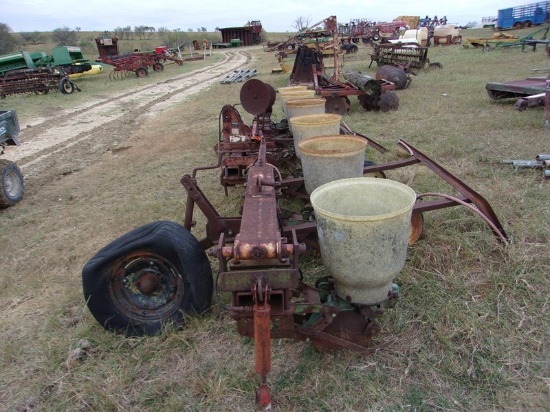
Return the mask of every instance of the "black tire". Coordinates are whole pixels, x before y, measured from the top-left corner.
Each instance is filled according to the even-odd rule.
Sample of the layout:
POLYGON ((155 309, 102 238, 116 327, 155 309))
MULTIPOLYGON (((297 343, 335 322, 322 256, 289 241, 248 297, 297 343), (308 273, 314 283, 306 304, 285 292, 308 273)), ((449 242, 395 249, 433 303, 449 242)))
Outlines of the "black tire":
POLYGON ((381 38, 379 33, 375 33, 372 37, 372 40, 377 41, 379 41, 381 38))
POLYGON ((64 94, 72 94, 74 91, 74 85, 72 82, 69 78, 62 78, 59 83, 59 87, 60 91, 64 94))
POLYGON ((146 77, 148 76, 148 72, 147 68, 143 67, 140 67, 135 70, 135 73, 138 78, 146 77))
POLYGON ((155 72, 159 72, 164 70, 164 65, 162 63, 158 62, 155 62, 152 67, 155 72))
POLYGON ((24 193, 24 185, 23 176, 20 169, 14 162, 4 159, 0 159, 0 171, 1 175, 0 184, 0 208, 6 208, 14 205, 22 200, 24 193))
POLYGON ((213 290, 213 281, 211 268, 206 254, 194 236, 178 223, 167 221, 159 221, 144 225, 124 235, 103 248, 91 259, 87 262, 82 271, 83 291, 88 308, 97 321, 106 329, 124 333, 128 336, 154 335, 160 333, 165 325, 183 326, 186 314, 201 313, 210 308, 213 290))
POLYGON ((350 44, 346 51, 348 54, 353 53, 357 53, 358 51, 358 46, 355 44, 350 44))

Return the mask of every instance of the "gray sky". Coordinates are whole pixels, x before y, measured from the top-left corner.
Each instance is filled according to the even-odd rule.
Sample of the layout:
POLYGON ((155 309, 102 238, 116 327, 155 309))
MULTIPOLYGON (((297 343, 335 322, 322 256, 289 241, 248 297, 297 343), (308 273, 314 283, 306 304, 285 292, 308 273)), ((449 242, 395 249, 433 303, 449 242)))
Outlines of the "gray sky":
POLYGON ((530 1, 512 0, 421 0, 408 2, 404 5, 396 1, 350 0, 340 3, 334 0, 299 1, 295 0, 254 0, 250 1, 234 0, 225 2, 209 0, 188 1, 182 0, 94 0, 90 1, 20 0, 1 0, 0 23, 6 23, 14 32, 49 31, 65 26, 74 29, 79 26, 82 31, 111 31, 117 27, 138 26, 166 27, 171 30, 179 28, 183 31, 204 27, 209 31, 213 31, 217 27, 239 27, 251 20, 260 20, 265 32, 293 32, 296 19, 301 15, 313 24, 335 14, 339 23, 345 23, 353 19, 364 18, 375 21, 390 21, 401 15, 447 17, 449 23, 464 25, 470 22, 481 22, 482 17, 496 16, 499 9, 507 8, 530 3, 530 1))

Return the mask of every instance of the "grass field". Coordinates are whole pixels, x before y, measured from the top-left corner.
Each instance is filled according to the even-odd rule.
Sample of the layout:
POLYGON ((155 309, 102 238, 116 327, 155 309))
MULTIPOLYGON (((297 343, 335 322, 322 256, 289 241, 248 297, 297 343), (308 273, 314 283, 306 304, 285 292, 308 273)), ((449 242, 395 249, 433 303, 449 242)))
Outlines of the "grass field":
MULTIPOLYGON (((550 132, 544 130, 544 109, 538 108, 517 112, 512 101, 490 101, 485 90, 486 82, 515 80, 550 73, 550 59, 541 48, 523 52, 516 48, 483 51, 451 46, 430 48, 428 58, 444 67, 419 70, 408 89, 399 91, 399 110, 387 112, 365 112, 354 98, 344 121, 353 129, 392 149, 387 156, 368 150, 370 159, 380 162, 400 157, 396 142, 402 138, 438 162, 488 200, 513 242, 502 246, 479 217, 460 207, 426 213, 423 237, 408 250, 407 263, 396 280, 401 289, 400 301, 381 318, 382 330, 377 341, 390 344, 370 357, 343 350, 332 354, 320 354, 307 342, 273 340, 270 380, 274 411, 546 411, 550 400, 549 312, 550 232, 550 183, 537 169, 516 169, 502 160, 515 159, 533 160, 537 154, 550 153, 550 132)), ((253 341, 240 337, 230 317, 216 305, 203 315, 191 318, 183 330, 168 330, 156 337, 127 338, 104 331, 88 312, 82 296, 81 269, 98 249, 137 226, 154 220, 182 220, 185 198, 179 179, 197 166, 215 162, 214 145, 218 138, 218 115, 224 103, 238 103, 241 84, 216 84, 190 101, 179 104, 137 128, 124 142, 128 149, 115 155, 105 152, 97 162, 66 176, 53 176, 49 185, 30 184, 23 202, 0 213, 0 306, 1 310, 0 411, 253 411, 256 382, 253 341), (80 347, 87 355, 74 358, 80 347)), ((100 77, 78 81, 85 91, 76 95, 14 96, 0 101, 0 108, 16 108, 20 118, 45 117, 51 112, 85 104, 87 95, 128 87, 131 78, 116 83, 100 77)), ((228 199, 224 196, 217 172, 200 174, 199 185, 222 215, 234 215, 241 205, 241 189, 232 189, 228 199)), ((419 193, 453 191, 423 165, 389 172, 388 177, 408 184, 419 193)), ((249 49, 259 78, 277 88, 288 84, 288 75, 270 72, 278 64, 273 56, 257 47, 249 49)), ((374 76, 376 67, 369 68, 370 48, 361 44, 358 54, 346 59, 343 66, 374 76)), ((318 260, 304 260, 304 279, 312 283, 324 271, 318 260)), ((484 36, 493 34, 487 30, 464 31, 462 35, 484 36)), ((197 234, 204 230, 204 219, 198 219, 197 234)), ((283 118, 278 105, 273 113, 279 119, 283 118)), ((246 123, 253 119, 241 110, 246 123)), ((152 74, 146 81, 157 81, 152 74)))

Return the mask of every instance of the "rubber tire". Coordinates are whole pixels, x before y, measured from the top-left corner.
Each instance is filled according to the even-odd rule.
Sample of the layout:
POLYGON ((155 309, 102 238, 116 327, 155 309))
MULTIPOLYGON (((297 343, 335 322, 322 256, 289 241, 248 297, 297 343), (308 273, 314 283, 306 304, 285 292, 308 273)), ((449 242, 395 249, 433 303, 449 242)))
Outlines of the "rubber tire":
POLYGON ((14 162, 4 159, 0 159, 0 208, 5 208, 13 206, 23 198, 24 192, 24 185, 23 176, 20 169, 14 162))
POLYGON ((358 46, 355 44, 350 44, 348 48, 346 49, 346 53, 351 54, 357 53, 358 51, 358 46))
POLYGON ((144 67, 140 67, 135 70, 135 73, 138 78, 147 77, 148 75, 148 70, 144 67))
MULTIPOLYGON (((141 226, 126 234, 106 246, 87 262, 82 271, 83 293, 89 309, 93 316, 105 329, 123 333, 130 336, 154 335, 160 333, 165 325, 182 326, 185 322, 185 314, 202 313, 210 307, 213 293, 213 282, 212 271, 206 254, 195 237, 186 229, 178 223, 169 221, 158 221, 141 226), (136 292, 137 287, 131 288, 135 284, 121 282, 117 279, 131 280, 134 273, 127 274, 123 269, 136 261, 140 262, 139 257, 146 258, 152 254, 165 260, 171 265, 172 271, 165 272, 179 284, 169 290, 171 295, 168 303, 152 310, 146 316, 138 299, 122 301, 120 289, 136 292), (124 276, 120 275, 122 269, 124 276), (138 305, 132 306, 137 301, 138 305)), ((136 293, 138 298, 148 299, 147 295, 136 293)))
POLYGON ((159 72, 164 70, 164 65, 162 63, 158 62, 157 62, 153 64, 152 67, 155 72, 159 72))
POLYGON ((74 91, 74 85, 69 78, 62 78, 59 82, 59 87, 60 91, 64 94, 72 94, 74 91))

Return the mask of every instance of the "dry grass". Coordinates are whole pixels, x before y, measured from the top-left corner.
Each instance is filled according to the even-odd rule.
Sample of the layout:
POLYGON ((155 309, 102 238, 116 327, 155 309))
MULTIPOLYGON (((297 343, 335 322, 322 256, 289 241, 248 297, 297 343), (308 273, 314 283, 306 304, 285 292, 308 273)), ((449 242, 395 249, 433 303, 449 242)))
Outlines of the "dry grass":
MULTIPOLYGON (((320 355, 307 342, 273 341, 273 365, 270 381, 276 411, 510 410, 541 411, 548 408, 550 378, 548 313, 550 216, 548 182, 535 170, 516 171, 500 162, 505 159, 533 159, 538 153, 550 152, 548 132, 543 131, 543 109, 515 112, 512 102, 490 102, 484 89, 486 82, 512 80, 532 76, 532 69, 550 66, 544 51, 522 53, 516 49, 485 52, 454 47, 430 48, 429 60, 442 62, 444 69, 420 71, 407 90, 399 91, 400 109, 390 113, 365 113, 354 99, 347 121, 350 127, 392 148, 400 137, 443 165, 489 200, 514 242, 506 247, 499 245, 487 227, 464 207, 426 213, 424 238, 410 249, 406 265, 396 282, 401 286, 401 300, 382 318, 381 340, 392 340, 388 348, 368 358, 347 351, 320 355)), ((216 85, 193 100, 167 110, 163 116, 142 125, 125 141, 128 150, 103 153, 97 162, 67 176, 52 176, 50 184, 38 186, 30 180, 25 201, 1 213, 0 307, 1 311, 0 409, 14 411, 144 411, 173 410, 252 411, 256 378, 253 366, 253 343, 238 336, 232 320, 216 306, 203 316, 192 318, 184 330, 168 330, 160 336, 128 339, 104 331, 89 314, 82 299, 80 273, 82 266, 99 248, 138 225, 160 219, 182 220, 185 196, 179 182, 181 175, 215 160, 212 146, 217 139, 219 110, 224 103, 237 103, 240 85, 216 85), (70 360, 70 351, 88 345, 84 359, 70 360)), ((199 175, 199 184, 223 215, 235 215, 241 201, 238 188, 225 200, 215 172, 199 175)), ((420 192, 450 190, 432 173, 421 166, 389 173, 389 177, 404 181, 420 192)), ((260 72, 259 78, 275 87, 286 85, 287 76, 269 73, 276 62, 272 55, 257 50, 253 64, 260 72)), ((359 58, 345 63, 373 76, 376 69, 368 69, 368 50, 361 47, 359 58)), ((24 114, 34 97, 6 98, 24 114)), ((321 269, 315 260, 304 265, 307 279, 315 279, 321 269)), ((395 157, 395 149, 389 157, 371 153, 376 162, 395 157)), ((199 219, 197 228, 201 231, 205 221, 199 219)))

